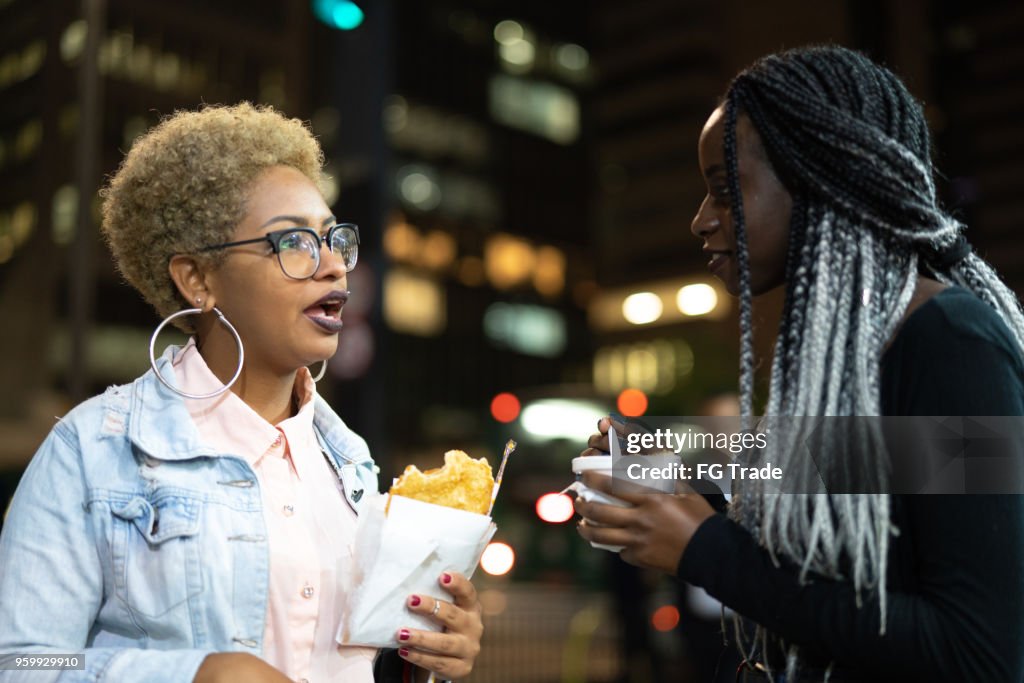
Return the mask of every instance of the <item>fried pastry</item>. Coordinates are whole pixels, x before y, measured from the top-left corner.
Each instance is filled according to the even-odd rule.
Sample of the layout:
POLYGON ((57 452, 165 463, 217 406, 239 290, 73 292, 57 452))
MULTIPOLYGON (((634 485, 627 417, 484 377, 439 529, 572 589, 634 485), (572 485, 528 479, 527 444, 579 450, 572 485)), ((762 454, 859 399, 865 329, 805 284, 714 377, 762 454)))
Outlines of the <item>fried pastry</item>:
POLYGON ((460 449, 445 452, 445 463, 443 467, 421 471, 414 465, 409 465, 390 489, 391 494, 415 499, 425 502, 486 515, 489 509, 494 481, 491 467, 485 458, 473 459, 460 449))

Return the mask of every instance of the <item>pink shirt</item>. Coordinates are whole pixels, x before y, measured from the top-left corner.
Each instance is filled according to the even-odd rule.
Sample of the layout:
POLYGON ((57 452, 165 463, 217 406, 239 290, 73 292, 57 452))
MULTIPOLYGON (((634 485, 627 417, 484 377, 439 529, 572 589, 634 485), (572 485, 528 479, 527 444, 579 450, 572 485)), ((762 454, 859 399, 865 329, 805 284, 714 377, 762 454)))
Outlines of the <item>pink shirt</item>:
MULTIPOLYGON (((212 399, 185 399, 186 406, 204 442, 219 451, 244 457, 254 470, 261 490, 270 554, 268 607, 262 657, 294 680, 315 683, 372 683, 373 648, 340 647, 334 640, 346 596, 342 589, 352 565, 352 546, 357 518, 346 502, 341 483, 324 457, 313 431, 315 384, 305 367, 296 376, 294 394, 300 407, 295 415, 272 426, 229 390, 212 399)), ((178 386, 188 393, 208 393, 222 386, 191 340, 173 360, 178 386)))

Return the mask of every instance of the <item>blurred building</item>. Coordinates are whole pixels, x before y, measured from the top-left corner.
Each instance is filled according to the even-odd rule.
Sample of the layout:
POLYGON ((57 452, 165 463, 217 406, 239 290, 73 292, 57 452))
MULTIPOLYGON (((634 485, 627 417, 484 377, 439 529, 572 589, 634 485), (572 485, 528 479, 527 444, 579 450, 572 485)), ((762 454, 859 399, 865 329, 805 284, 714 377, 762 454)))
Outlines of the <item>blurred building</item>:
POLYGON ((931 29, 918 39, 929 54, 928 86, 935 103, 930 112, 937 139, 937 162, 946 182, 942 184, 948 204, 956 208, 969 227, 968 236, 981 255, 992 263, 1019 296, 1024 290, 1024 243, 1016 232, 1024 222, 1024 87, 1024 50, 1020 39, 1024 29, 1024 8, 1013 2, 960 3, 944 0, 929 4, 927 18, 931 29))
POLYGON ((313 18, 302 0, 276 3, 212 2, 139 3, 114 0, 55 0, 43 3, 9 0, 0 3, 0 90, 4 103, 0 116, 0 302, 5 330, 0 341, 0 375, 4 388, 0 401, 0 468, 20 469, 58 416, 75 403, 111 384, 130 380, 147 368, 147 338, 159 319, 120 279, 98 234, 98 190, 105 176, 114 171, 134 139, 163 115, 204 102, 233 102, 245 99, 272 104, 293 115, 308 117, 309 50, 294 50, 293 45, 308 45, 313 18))
POLYGON ((331 367, 344 382, 336 388, 344 413, 363 425, 380 457, 430 450, 435 462, 446 448, 479 444, 494 456, 508 436, 487 430, 496 424, 489 409, 496 393, 571 383, 589 384, 589 342, 577 285, 593 280, 590 261, 588 139, 583 102, 593 79, 587 51, 581 44, 586 22, 583 2, 549 6, 515 3, 367 3, 367 24, 353 35, 336 37, 338 77, 314 117, 338 122, 337 144, 329 153, 342 191, 337 206, 344 216, 350 211, 368 211, 370 255, 350 277, 354 298, 347 309, 341 349, 331 367), (366 297, 371 324, 348 325, 349 307, 366 297), (387 87, 371 86, 370 91, 380 97, 379 107, 358 102, 368 90, 360 85, 369 71, 387 87), (381 197, 371 208, 366 197, 381 197), (351 354, 366 354, 355 363, 351 354), (384 135, 378 144, 366 140, 384 135))
MULTIPOLYGON (((508 578, 481 578, 487 612, 504 644, 483 665, 481 680, 614 680, 676 680, 684 654, 672 590, 644 576, 622 574, 617 559, 584 546, 568 525, 539 523, 533 502, 568 483, 568 460, 581 448, 597 414, 614 407, 625 389, 650 414, 688 414, 707 397, 736 386, 735 306, 707 273, 690 221, 705 192, 696 161, 696 142, 704 122, 735 72, 763 53, 811 42, 833 41, 864 49, 896 70, 925 103, 937 137, 937 161, 945 200, 967 220, 971 240, 1019 292, 1024 285, 1024 249, 1012 230, 1021 216, 1024 102, 1020 95, 1024 10, 1009 1, 898 0, 640 1, 378 0, 363 2, 355 24, 341 26, 329 0, 132 2, 128 0, 0 0, 0 388, 0 507, 56 416, 110 384, 128 381, 148 368, 147 343, 158 317, 119 278, 97 233, 97 190, 138 135, 174 109, 250 99, 309 121, 328 154, 329 202, 339 218, 359 222, 363 241, 359 266, 351 274, 340 349, 319 389, 372 446, 387 479, 409 463, 435 467, 449 447, 495 459, 509 436, 520 442, 497 508, 501 539, 515 548, 519 563, 508 578), (619 602, 590 593, 610 576, 633 589, 619 602), (619 646, 626 641, 655 655, 624 670, 619 646), (550 590, 516 588, 521 580, 545 582, 550 590), (523 647, 548 644, 524 662, 523 647)), ((757 303, 756 320, 770 321, 781 301, 770 295, 757 303)), ((770 354, 770 334, 763 334, 759 353, 770 354)))

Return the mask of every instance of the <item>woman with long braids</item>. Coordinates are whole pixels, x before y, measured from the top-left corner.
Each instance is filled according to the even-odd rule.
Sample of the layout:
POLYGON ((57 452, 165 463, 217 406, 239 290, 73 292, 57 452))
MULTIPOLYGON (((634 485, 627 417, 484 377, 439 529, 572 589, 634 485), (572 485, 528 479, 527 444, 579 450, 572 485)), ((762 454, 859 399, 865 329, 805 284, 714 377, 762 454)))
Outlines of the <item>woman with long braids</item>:
MULTIPOLYGON (((1016 297, 964 240, 964 226, 938 207, 928 130, 921 107, 895 75, 857 52, 838 47, 812 47, 766 56, 738 75, 705 126, 699 142, 699 160, 709 191, 691 226, 711 257, 709 266, 740 301, 742 413, 752 416, 754 363, 751 297, 784 285, 785 301, 772 363, 765 416, 1024 416, 1024 320, 1016 297)), ((742 482, 724 513, 696 494, 623 496, 636 505, 628 510, 577 501, 584 538, 622 547, 624 561, 663 570, 702 587, 738 613, 737 638, 744 664, 736 678, 784 681, 1020 681, 1024 676, 1024 498, 1018 495, 777 494, 766 491, 758 482, 742 482)), ((607 449, 608 419, 603 419, 585 454, 607 449)), ((890 465, 883 457, 859 465, 884 475, 890 465)), ((586 483, 611 492, 608 478, 593 477, 586 483)))
POLYGON ((335 642, 352 570, 356 520, 365 492, 377 488, 376 468, 366 444, 316 393, 316 384, 338 346, 348 276, 358 260, 359 227, 336 219, 321 193, 324 154, 307 126, 268 107, 243 104, 177 112, 136 140, 104 192, 103 230, 123 276, 164 318, 149 341, 151 369, 128 385, 111 388, 60 418, 22 476, 0 538, 0 682, 30 680, 154 683, 423 682, 435 671, 447 678, 464 676, 472 669, 483 628, 475 588, 461 573, 445 572, 436 581, 451 599, 409 595, 406 610, 433 620, 444 632, 407 628, 409 613, 394 613, 396 649, 341 647, 335 642), (26 660, 78 654, 78 669, 29 673, 18 669, 26 660), (158 332, 170 322, 192 335, 187 344, 154 355, 158 332))

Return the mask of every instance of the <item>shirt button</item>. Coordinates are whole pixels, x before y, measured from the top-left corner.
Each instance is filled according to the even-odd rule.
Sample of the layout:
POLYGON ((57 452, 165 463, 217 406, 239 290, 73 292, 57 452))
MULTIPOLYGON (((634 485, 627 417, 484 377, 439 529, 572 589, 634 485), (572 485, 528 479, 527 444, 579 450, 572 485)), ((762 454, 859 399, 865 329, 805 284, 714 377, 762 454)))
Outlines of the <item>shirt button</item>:
POLYGON ((290 505, 283 505, 283 514, 288 517, 291 517, 294 513, 294 506, 290 505))
POLYGON ((302 679, 299 679, 298 683, 309 683, 308 679, 304 678, 300 678, 302 679))
POLYGON ((280 434, 276 437, 276 438, 273 443, 273 446, 276 447, 280 446, 282 442, 282 438, 280 434))
POLYGON ((314 588, 307 583, 302 590, 302 596, 307 599, 313 598, 314 592, 314 588))

